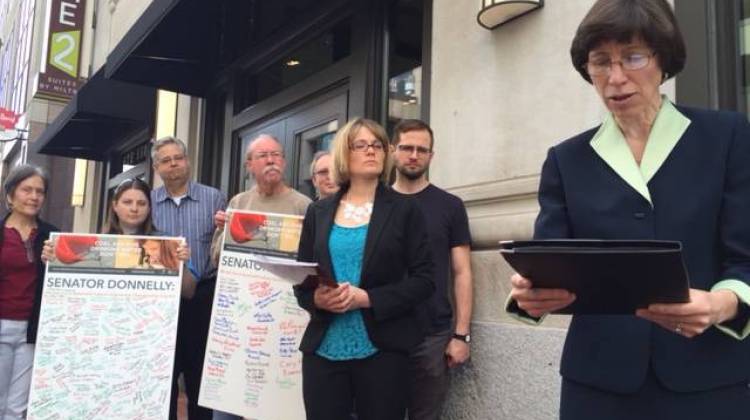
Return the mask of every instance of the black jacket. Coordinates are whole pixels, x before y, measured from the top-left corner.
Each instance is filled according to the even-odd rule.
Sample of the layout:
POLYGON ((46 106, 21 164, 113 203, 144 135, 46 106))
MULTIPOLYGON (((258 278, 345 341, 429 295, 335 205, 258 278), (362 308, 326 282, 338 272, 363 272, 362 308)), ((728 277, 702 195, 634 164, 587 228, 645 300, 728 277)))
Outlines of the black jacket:
MULTIPOLYGON (((44 242, 48 239, 51 232, 58 231, 58 228, 37 218, 37 233, 34 240, 33 249, 37 264, 37 270, 36 285, 34 297, 32 313, 29 322, 27 332, 27 343, 35 343, 38 324, 45 271, 45 265, 41 260, 41 255, 44 242)), ((4 236, 4 229, 6 221, 10 214, 9 212, 2 220, 2 226, 0 226, 0 247, 2 247, 4 236)), ((0 277, 0 282, 4 280, 0 277)))
MULTIPOLYGON (((722 279, 734 279, 750 284, 750 126, 746 116, 734 113, 709 111, 677 107, 692 122, 662 165, 647 184, 654 207, 600 158, 589 144, 596 130, 590 130, 551 148, 542 170, 539 197, 541 210, 536 222, 535 235, 537 239, 568 238, 680 240, 691 287, 706 290, 722 279)), ((650 367, 666 388, 680 392, 703 391, 750 380, 750 340, 739 341, 712 327, 691 340, 636 316, 574 316, 569 329, 561 361, 561 374, 567 379, 606 390, 623 393, 635 392, 644 382, 650 367)))
MULTIPOLYGON (((378 349, 386 351, 408 352, 423 339, 414 311, 417 304, 429 298, 434 291, 433 266, 424 219, 415 201, 381 184, 377 188, 365 243, 360 286, 368 292, 372 308, 362 309, 364 322, 370 339, 378 349)), ((305 216, 298 252, 299 261, 316 262, 324 272, 332 276, 332 265, 328 245, 329 235, 341 197, 347 189, 343 188, 338 194, 310 205, 305 216)), ((311 353, 317 350, 331 321, 333 314, 315 307, 313 301, 313 290, 295 286, 295 294, 300 305, 310 313, 311 319, 301 342, 300 351, 311 353)))

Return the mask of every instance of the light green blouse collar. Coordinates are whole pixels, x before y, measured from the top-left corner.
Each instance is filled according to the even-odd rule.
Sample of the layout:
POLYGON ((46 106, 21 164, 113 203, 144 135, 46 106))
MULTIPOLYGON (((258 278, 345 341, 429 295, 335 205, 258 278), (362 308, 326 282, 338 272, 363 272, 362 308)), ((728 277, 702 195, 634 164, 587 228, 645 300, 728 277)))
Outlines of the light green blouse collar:
POLYGON ((656 118, 647 142, 640 167, 636 162, 634 157, 627 144, 623 134, 617 125, 612 114, 608 114, 605 120, 590 142, 591 146, 600 157, 626 182, 640 194, 654 207, 647 184, 663 164, 690 124, 690 120, 677 110, 673 104, 664 96, 662 96, 662 105, 656 118))

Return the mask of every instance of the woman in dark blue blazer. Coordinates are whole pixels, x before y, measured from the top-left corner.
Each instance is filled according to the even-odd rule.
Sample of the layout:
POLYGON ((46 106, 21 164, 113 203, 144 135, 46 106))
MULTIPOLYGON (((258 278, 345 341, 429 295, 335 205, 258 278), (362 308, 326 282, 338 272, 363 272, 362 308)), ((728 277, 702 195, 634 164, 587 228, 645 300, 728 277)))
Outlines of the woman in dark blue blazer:
MULTIPOLYGON (((685 64, 685 47, 670 5, 664 0, 598 0, 583 20, 572 43, 571 54, 576 70, 593 85, 610 112, 601 126, 573 137, 550 149, 542 170, 539 195, 541 209, 535 225, 535 238, 657 239, 681 241, 691 284, 689 304, 655 304, 630 316, 573 316, 561 360, 561 419, 750 419, 750 361, 749 320, 750 284, 750 125, 744 115, 675 106, 658 91, 662 82, 678 73, 685 64)), ((576 299, 566 290, 533 289, 533 280, 514 275, 508 311, 521 318, 538 322, 545 314, 566 307, 576 299)))
POLYGON ((404 420, 408 392, 409 352, 423 339, 414 311, 417 304, 427 299, 434 290, 432 263, 423 215, 413 200, 390 189, 385 184, 390 168, 389 140, 382 127, 373 121, 359 118, 349 122, 338 131, 332 145, 334 180, 343 188, 335 195, 311 204, 305 217, 297 257, 302 261, 317 262, 322 271, 336 280, 337 287, 321 284, 316 287, 297 286, 295 291, 299 304, 310 313, 311 318, 300 345, 303 356, 303 393, 307 419, 312 420, 349 419, 354 405, 359 420, 404 420))

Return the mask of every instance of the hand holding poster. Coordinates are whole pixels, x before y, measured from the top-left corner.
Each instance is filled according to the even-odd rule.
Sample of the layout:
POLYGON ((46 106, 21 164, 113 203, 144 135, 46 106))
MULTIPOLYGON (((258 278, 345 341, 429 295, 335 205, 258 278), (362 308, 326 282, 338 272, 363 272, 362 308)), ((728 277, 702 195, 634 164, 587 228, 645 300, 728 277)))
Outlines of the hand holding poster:
POLYGON ((302 226, 303 217, 232 210, 227 213, 227 223, 220 256, 217 281, 201 386, 199 405, 262 420, 303 419, 305 414, 302 398, 301 354, 298 350, 300 339, 309 320, 308 313, 298 306, 292 287, 314 272, 315 264, 296 263, 295 259, 302 226))
POLYGON ((285 264, 296 259, 297 251, 302 227, 303 217, 299 216, 230 210, 227 215, 227 227, 222 250, 233 251, 242 254, 253 254, 267 257, 269 262, 275 258, 277 262, 285 264))
POLYGON ((28 419, 62 418, 67 419, 168 419, 172 374, 183 264, 175 256, 181 240, 161 237, 116 235, 85 235, 52 233, 55 257, 47 264, 28 408, 28 419))

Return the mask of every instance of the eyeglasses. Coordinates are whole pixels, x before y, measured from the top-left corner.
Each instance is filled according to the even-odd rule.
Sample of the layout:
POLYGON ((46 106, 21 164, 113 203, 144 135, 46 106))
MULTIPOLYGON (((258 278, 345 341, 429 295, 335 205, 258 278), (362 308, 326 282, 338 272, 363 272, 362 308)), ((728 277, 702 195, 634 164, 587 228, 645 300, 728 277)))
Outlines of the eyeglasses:
POLYGON ((250 160, 255 159, 265 160, 266 159, 270 157, 274 160, 275 160, 279 159, 283 157, 283 153, 279 151, 273 151, 269 152, 257 152, 249 157, 250 160))
POLYGON ((26 186, 22 187, 18 187, 17 190, 26 195, 31 195, 35 193, 40 196, 45 196, 46 192, 44 188, 36 188, 32 186, 26 186))
POLYGON ((176 155, 168 157, 165 157, 157 160, 158 163, 162 165, 168 165, 172 163, 172 162, 179 163, 185 161, 186 157, 184 154, 179 154, 181 155, 176 155))
POLYGON ((377 140, 371 143, 364 140, 357 140, 352 143, 350 149, 356 152, 364 153, 368 150, 371 146, 374 152, 380 152, 384 150, 384 145, 381 141, 377 140))
POLYGON ((328 177, 330 173, 329 169, 324 169, 316 171, 313 173, 315 176, 324 177, 328 177))
POLYGON ((423 156, 431 153, 431 149, 426 147, 420 146, 408 145, 402 144, 396 145, 397 151, 410 155, 416 151, 418 155, 423 156))
POLYGON ((649 63, 651 58, 655 55, 654 53, 638 52, 631 52, 623 55, 621 60, 611 60, 610 57, 604 55, 600 56, 596 56, 588 61, 585 66, 585 68, 589 75, 593 77, 608 76, 611 72, 613 64, 619 63, 624 71, 635 71, 645 68, 649 63))

